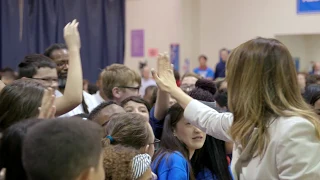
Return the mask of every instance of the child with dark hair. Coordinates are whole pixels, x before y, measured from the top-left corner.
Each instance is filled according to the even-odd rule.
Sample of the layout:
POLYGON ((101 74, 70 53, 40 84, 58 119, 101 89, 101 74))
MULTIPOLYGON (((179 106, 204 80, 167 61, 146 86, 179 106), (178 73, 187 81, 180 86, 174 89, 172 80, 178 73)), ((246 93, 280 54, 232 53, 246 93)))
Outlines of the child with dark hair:
POLYGON ((184 119, 183 115, 184 109, 178 104, 174 104, 169 110, 164 122, 164 126, 160 146, 153 159, 152 168, 153 172, 155 172, 160 179, 183 179, 190 180, 195 179, 192 168, 189 163, 189 161, 193 156, 196 149, 200 149, 203 145, 205 141, 206 137, 205 133, 199 129, 189 123, 184 119))
POLYGON ((41 106, 41 102, 44 94, 45 89, 43 85, 37 82, 30 80, 18 80, 9 85, 5 86, 0 93, 0 132, 3 131, 15 123, 25 119, 37 117, 39 114, 39 107, 41 106))
POLYGON ((100 126, 95 123, 88 121, 84 121, 78 118, 63 118, 41 121, 29 129, 24 141, 22 156, 23 163, 28 179, 37 180, 88 180, 92 179, 97 180, 104 180, 103 157, 103 153, 101 145, 102 130, 100 126))
POLYGON ((224 92, 218 92, 215 96, 216 104, 218 109, 219 107, 220 111, 221 112, 228 112, 228 103, 227 105, 228 101, 227 92, 223 91, 224 92))
MULTIPOLYGON (((222 179, 226 180, 228 179, 232 179, 230 173, 228 166, 227 156, 225 146, 225 142, 217 139, 209 135, 206 135, 206 139, 204 144, 202 148, 195 151, 195 154, 191 160, 192 166, 197 180, 198 179, 222 179)), ((211 102, 215 102, 215 94, 217 89, 215 84, 213 81, 205 79, 201 79, 196 82, 196 88, 192 90, 189 94, 192 98, 202 101, 211 102)))
POLYGON ((123 108, 112 101, 106 101, 108 102, 104 102, 99 105, 94 109, 93 109, 91 113, 89 114, 88 119, 99 124, 99 125, 104 126, 108 123, 109 120, 112 115, 117 113, 121 113, 125 112, 123 108))
POLYGON ((15 124, 10 127, 3 133, 0 144, 0 169, 4 168, 6 169, 5 178, 7 180, 27 180, 26 174, 22 163, 22 147, 23 141, 26 135, 29 128, 31 127, 35 124, 41 121, 40 119, 35 119, 33 120, 28 120, 19 122, 15 124))
POLYGON ((132 96, 127 98, 121 102, 121 106, 123 107, 126 112, 142 114, 140 115, 144 116, 149 122, 150 117, 149 114, 151 107, 149 103, 142 98, 140 97, 132 96))

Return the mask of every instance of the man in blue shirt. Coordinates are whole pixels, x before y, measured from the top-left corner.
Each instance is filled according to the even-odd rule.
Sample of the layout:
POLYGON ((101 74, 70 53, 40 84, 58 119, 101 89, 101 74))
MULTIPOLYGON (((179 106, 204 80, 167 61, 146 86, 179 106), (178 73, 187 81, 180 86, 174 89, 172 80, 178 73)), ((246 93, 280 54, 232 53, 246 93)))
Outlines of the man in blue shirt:
POLYGON ((224 78, 225 76, 225 72, 226 62, 228 58, 229 52, 226 48, 224 48, 220 50, 220 57, 221 61, 217 64, 215 73, 214 78, 224 78))
POLYGON ((199 67, 194 69, 194 73, 195 73, 203 77, 203 78, 210 79, 212 80, 214 77, 214 72, 211 68, 207 67, 207 57, 205 55, 201 55, 200 57, 199 55, 199 67))

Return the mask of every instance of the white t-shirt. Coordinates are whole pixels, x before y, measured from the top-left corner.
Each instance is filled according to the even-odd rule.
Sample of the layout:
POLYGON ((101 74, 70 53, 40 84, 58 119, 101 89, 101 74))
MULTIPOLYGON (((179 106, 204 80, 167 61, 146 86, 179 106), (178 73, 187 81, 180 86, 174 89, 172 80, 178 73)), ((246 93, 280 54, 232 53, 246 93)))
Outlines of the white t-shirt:
MULTIPOLYGON (((88 93, 84 91, 83 90, 83 94, 84 100, 86 103, 88 107, 88 111, 90 112, 101 103, 98 103, 94 97, 88 93)), ((82 103, 75 108, 67 113, 60 116, 61 117, 69 117, 74 116, 78 114, 82 114, 84 113, 82 105, 82 103)), ((56 97, 59 97, 63 95, 60 91, 56 90, 55 93, 56 97)))
POLYGON ((97 103, 101 104, 102 103, 106 101, 101 97, 100 92, 101 91, 97 91, 96 93, 92 95, 95 99, 97 103))
POLYGON ((150 79, 152 78, 145 80, 147 79, 142 78, 141 81, 141 86, 139 92, 139 93, 141 96, 142 98, 145 94, 145 91, 147 87, 152 86, 156 86, 156 83, 154 79, 150 79))

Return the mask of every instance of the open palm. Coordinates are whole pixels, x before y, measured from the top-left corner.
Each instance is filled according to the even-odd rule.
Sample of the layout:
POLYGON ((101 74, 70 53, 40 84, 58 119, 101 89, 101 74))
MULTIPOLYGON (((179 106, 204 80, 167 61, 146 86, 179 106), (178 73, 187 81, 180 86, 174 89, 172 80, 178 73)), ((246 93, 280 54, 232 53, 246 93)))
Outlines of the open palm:
POLYGON ((173 68, 168 54, 164 53, 165 54, 159 54, 157 61, 157 72, 154 70, 152 70, 152 74, 158 86, 162 91, 169 92, 174 88, 177 88, 176 81, 174 77, 173 68))

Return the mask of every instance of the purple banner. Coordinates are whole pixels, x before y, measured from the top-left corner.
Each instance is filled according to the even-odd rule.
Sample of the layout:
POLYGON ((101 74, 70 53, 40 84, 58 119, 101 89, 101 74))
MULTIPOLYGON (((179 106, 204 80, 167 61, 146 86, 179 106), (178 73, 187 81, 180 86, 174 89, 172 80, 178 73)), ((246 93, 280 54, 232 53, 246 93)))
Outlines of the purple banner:
POLYGON ((144 30, 132 30, 131 33, 131 56, 134 57, 144 57, 144 30))

